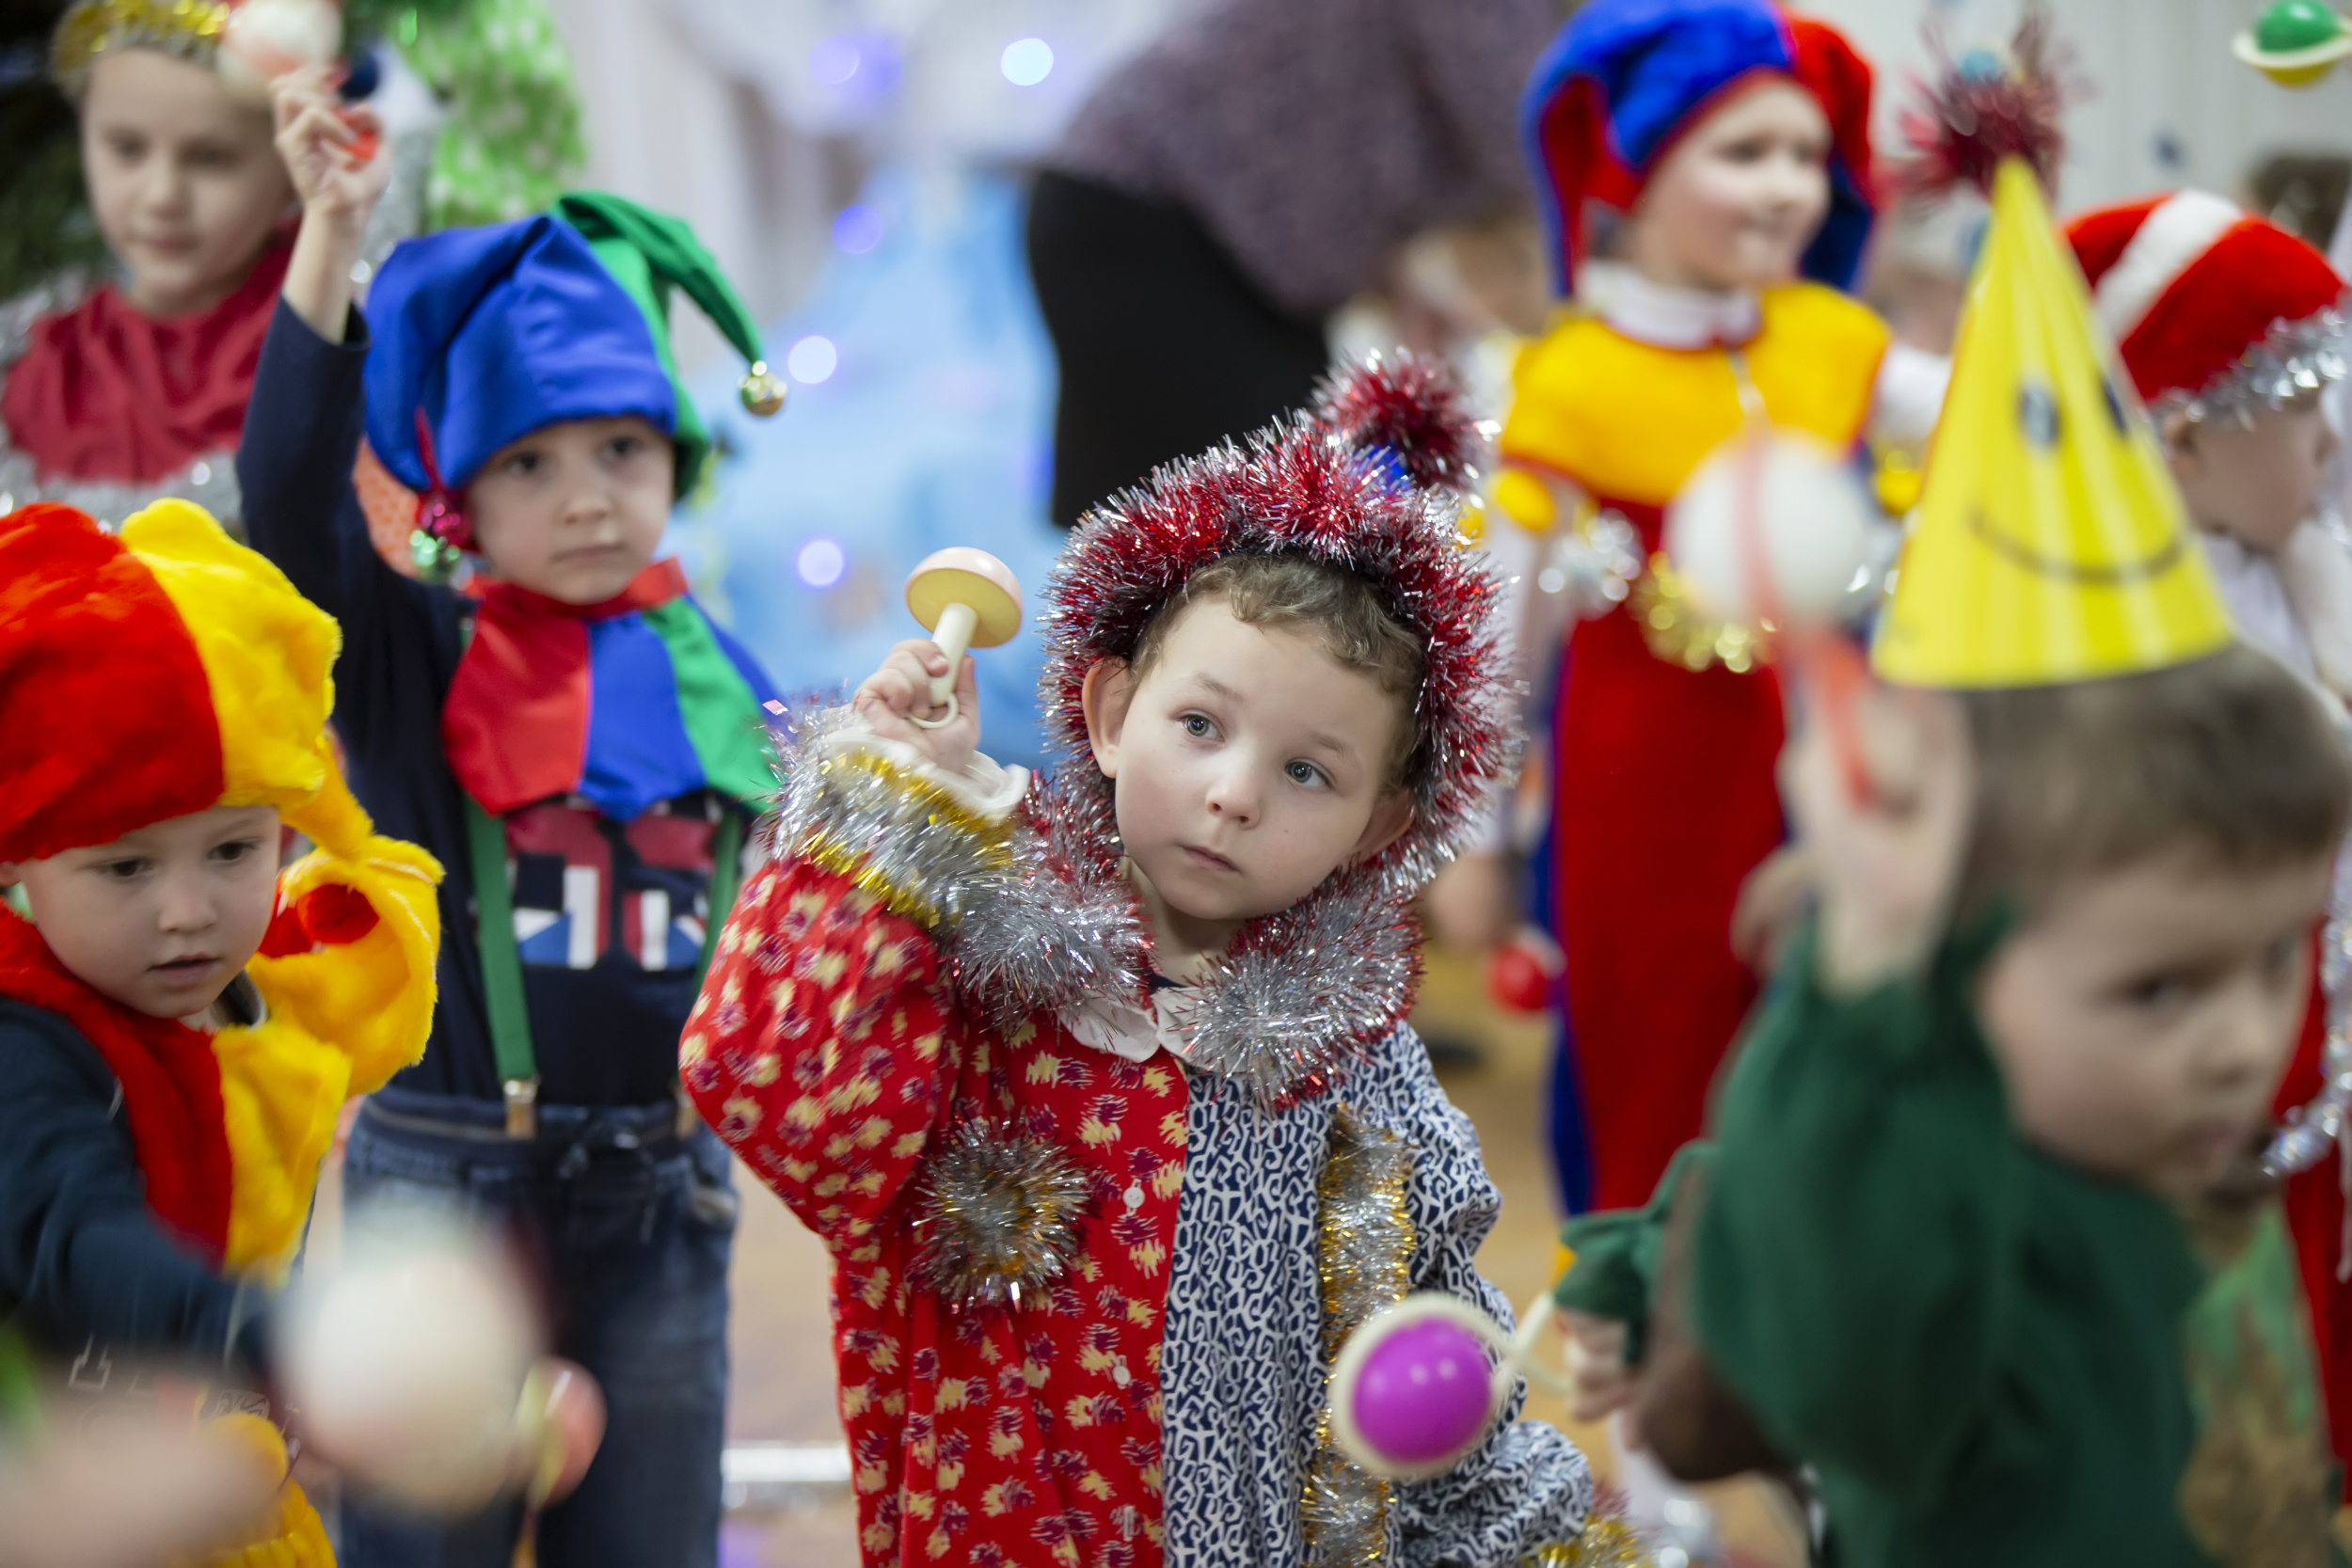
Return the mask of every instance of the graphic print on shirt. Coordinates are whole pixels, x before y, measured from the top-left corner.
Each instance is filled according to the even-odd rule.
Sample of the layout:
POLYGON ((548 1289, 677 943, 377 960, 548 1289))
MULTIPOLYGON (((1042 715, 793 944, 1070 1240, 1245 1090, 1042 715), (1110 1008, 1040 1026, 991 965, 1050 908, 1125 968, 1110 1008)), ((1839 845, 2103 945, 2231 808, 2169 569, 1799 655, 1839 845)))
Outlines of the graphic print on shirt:
POLYGON ((718 807, 707 792, 658 804, 630 824, 617 824, 577 797, 528 805, 506 817, 516 942, 523 964, 585 970, 615 949, 637 968, 652 973, 691 970, 698 963, 704 939, 718 807))

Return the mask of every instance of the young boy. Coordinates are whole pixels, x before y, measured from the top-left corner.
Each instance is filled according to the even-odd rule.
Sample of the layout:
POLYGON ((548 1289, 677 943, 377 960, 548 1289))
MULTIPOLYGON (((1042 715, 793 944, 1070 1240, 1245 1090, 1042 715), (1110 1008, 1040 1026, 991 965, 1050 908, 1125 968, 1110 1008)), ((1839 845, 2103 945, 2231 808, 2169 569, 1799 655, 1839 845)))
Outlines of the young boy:
MULTIPOLYGON (((608 1391, 611 1434, 579 1493, 540 1518, 536 1550, 549 1568, 716 1561, 725 1375, 726 1275, 736 1212, 725 1154, 676 1088, 677 1043, 713 930, 731 902, 746 826, 773 784, 763 723, 770 687, 748 656, 688 598, 676 562, 654 560, 671 508, 707 458, 707 439, 670 367, 666 303, 682 286, 753 358, 757 335, 732 292, 684 226, 609 197, 567 197, 557 214, 405 243, 376 275, 364 321, 349 311, 348 269, 374 191, 332 115, 300 82, 280 86, 280 115, 307 209, 238 460, 255 544, 344 625, 340 730, 359 797, 448 863, 441 1007, 423 1060, 370 1101, 351 1135, 345 1176, 352 1198, 468 1202, 532 1239, 549 1278, 562 1354, 586 1364, 608 1391), (471 553, 489 586, 470 594, 397 575, 376 555, 350 482, 364 391, 367 439, 395 477, 423 497, 426 550, 471 553)), ((522 1522, 511 1504, 452 1530, 346 1508, 344 1555, 353 1565, 506 1562, 522 1522)))
MULTIPOLYGON (((438 866, 413 846, 375 835, 337 772, 326 734, 337 629, 276 571, 189 504, 167 500, 133 517, 117 539, 65 507, 39 505, 0 520, 0 726, 38 742, 11 749, 0 784, 0 883, 21 888, 31 919, 0 911, 0 1300, 78 1399, 153 1403, 148 1370, 180 1369, 213 1385, 212 1411, 267 1410, 270 1299, 301 1241, 316 1177, 345 1098, 372 1091, 422 1051, 434 1006, 438 866), (279 872, 281 834, 305 833, 317 850, 279 872)), ((264 1543, 325 1551, 316 1518, 291 1484, 264 1543)))
MULTIPOLYGON (((1859 700, 1867 786, 1857 786, 1817 717, 1783 762, 1787 800, 1819 881, 1820 912, 1790 953, 1720 1093, 1699 1189, 1676 1196, 1660 1309, 1645 1313, 1640 1279, 1657 1261, 1637 1227, 1586 1227, 1562 1303, 1649 1323, 1657 1341, 1639 1388, 1642 1426, 1677 1468, 1737 1426, 1750 1455, 1813 1466, 1838 1563, 2326 1562, 2333 1498, 2326 1424, 2288 1238, 2258 1157, 2306 997, 2310 941, 2352 800, 2352 777, 2317 700, 2273 659, 2235 646, 2148 425, 2115 389, 2082 294, 2022 163, 1999 172, 1993 228, 1925 499, 1872 659, 1884 686, 1859 700)), ((1803 695, 1813 715, 1836 699, 1814 684, 1803 695)))
POLYGON ((1419 931, 1409 903, 1511 764, 1511 700, 1496 627, 1496 587, 1459 545, 1441 482, 1459 483, 1469 426, 1431 373, 1409 365, 1346 374, 1318 413, 1157 475, 1152 487, 1080 526, 1047 591, 1044 704, 1067 762, 1046 787, 981 755, 973 673, 922 641, 903 643, 843 709, 806 720, 787 751, 776 856, 748 882, 683 1043, 685 1082, 719 1131, 827 1243, 834 1260, 835 1349, 866 1563, 1505 1562, 1581 1530, 1593 1498, 1585 1462, 1548 1426, 1508 1423, 1457 1470, 1393 1488, 1347 1465, 1322 1421, 1326 1374, 1342 1338, 1410 1283, 1509 1313, 1471 1261, 1498 1205, 1467 1122, 1447 1103, 1409 1027, 1419 931), (933 712, 929 681, 953 673, 954 705, 933 712))

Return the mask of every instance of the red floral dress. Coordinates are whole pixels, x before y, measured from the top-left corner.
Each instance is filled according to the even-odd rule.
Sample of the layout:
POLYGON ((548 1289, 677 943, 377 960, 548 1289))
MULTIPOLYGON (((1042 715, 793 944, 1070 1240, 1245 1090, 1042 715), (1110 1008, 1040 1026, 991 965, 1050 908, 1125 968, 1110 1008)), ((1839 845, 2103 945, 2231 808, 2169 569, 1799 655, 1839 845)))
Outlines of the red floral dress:
POLYGON ((720 1134, 825 1243, 834 1259, 834 1346, 866 1563, 1056 1564, 1145 1568, 1162 1561, 1161 1338, 1184 1164, 1187 1084, 1166 1052, 1139 1063, 1085 1046, 1049 1017, 1000 1034, 958 1007, 931 935, 837 873, 791 859, 765 865, 746 885, 682 1044, 684 1081, 720 1134), (961 1117, 999 1117, 1058 1146, 1092 1180, 1074 1262, 1040 1302, 990 1314, 956 1313, 910 1282, 917 1176, 928 1150, 961 1117))

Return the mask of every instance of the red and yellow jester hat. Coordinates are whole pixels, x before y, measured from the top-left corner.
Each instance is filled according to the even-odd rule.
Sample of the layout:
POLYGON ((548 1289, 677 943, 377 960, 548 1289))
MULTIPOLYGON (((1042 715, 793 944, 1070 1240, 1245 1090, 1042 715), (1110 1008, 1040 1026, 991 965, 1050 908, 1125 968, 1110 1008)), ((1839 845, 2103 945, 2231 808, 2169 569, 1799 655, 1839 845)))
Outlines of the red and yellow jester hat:
POLYGON ((183 501, 163 501, 130 519, 117 537, 68 507, 38 504, 0 519, 0 733, 14 737, 0 796, 0 861, 41 860, 76 847, 109 843, 140 826, 224 805, 269 805, 330 854, 357 855, 370 833, 368 819, 343 785, 326 735, 339 628, 263 558, 233 543, 203 511, 183 501))
MULTIPOLYGON (((318 848, 278 875, 278 914, 247 971, 268 1008, 262 1022, 211 1037, 217 1073, 199 1073, 200 1094, 145 1093, 137 1072, 124 1079, 132 1129, 159 1213, 230 1268, 278 1268, 294 1249, 339 1107, 348 1095, 370 1092, 422 1053, 434 1007, 440 867, 418 847, 378 836, 340 776, 326 730, 340 630, 262 557, 233 543, 200 508, 168 499, 135 515, 113 536, 75 510, 42 504, 0 518, 0 732, 10 738, 0 778, 0 861, 29 861, 111 841, 145 825, 221 806, 271 805, 318 848)), ((18 941, 11 984, 37 988, 26 999, 66 1012, 95 1000, 18 941)), ((101 1053, 124 1027, 169 1033, 180 1024, 90 1015, 101 1053)), ((125 1037, 118 1078, 146 1046, 125 1037)))

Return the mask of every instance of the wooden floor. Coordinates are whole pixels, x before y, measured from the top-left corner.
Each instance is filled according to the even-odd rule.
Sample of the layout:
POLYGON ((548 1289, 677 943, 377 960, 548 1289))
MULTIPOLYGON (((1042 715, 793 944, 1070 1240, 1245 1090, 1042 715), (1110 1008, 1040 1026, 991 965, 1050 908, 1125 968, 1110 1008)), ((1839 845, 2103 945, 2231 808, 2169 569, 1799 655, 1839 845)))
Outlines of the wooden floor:
MULTIPOLYGON (((1490 1170, 1505 1196, 1501 1221, 1480 1254, 1481 1268, 1518 1304, 1532 1302, 1549 1282, 1557 1221, 1541 1128, 1548 1062, 1544 1025, 1501 1017, 1485 1000, 1473 964, 1437 955, 1418 1019, 1429 1032, 1479 1045, 1480 1065, 1444 1074, 1449 1093, 1477 1126, 1490 1170)), ((740 1441, 839 1441, 826 1318, 826 1260, 818 1244, 748 1173, 739 1172, 746 1195, 734 1278, 732 1440, 740 1441)), ((852 1505, 843 1498, 790 1510, 733 1514, 727 1527, 723 1568, 855 1568, 852 1505)), ((1710 1489, 1730 1560, 1745 1568, 1799 1568, 1804 1555, 1796 1534, 1751 1485, 1710 1489)), ((1610 1446, 1603 1431, 1570 1427, 1570 1435, 1606 1470, 1610 1446)), ((1561 1421, 1558 1402, 1540 1395, 1530 1402, 1529 1418, 1561 1421)))

